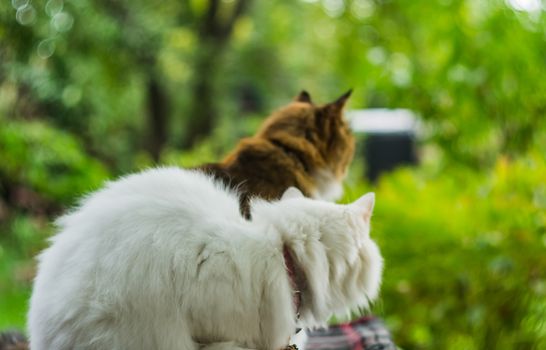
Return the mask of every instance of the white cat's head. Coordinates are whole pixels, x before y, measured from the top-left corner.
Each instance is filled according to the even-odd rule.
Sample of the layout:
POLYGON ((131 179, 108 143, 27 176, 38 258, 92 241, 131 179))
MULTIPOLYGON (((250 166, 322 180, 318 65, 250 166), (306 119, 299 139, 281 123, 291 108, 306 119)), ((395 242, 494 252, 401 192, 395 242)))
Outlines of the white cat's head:
POLYGON ((370 237, 370 221, 375 201, 374 193, 366 194, 350 204, 342 205, 305 198, 298 189, 290 188, 284 194, 281 200, 267 207, 258 205, 256 217, 266 216, 268 221, 280 232, 283 244, 287 246, 295 261, 300 287, 302 291, 302 303, 300 309, 302 326, 314 326, 323 325, 332 314, 346 313, 350 309, 357 306, 367 307, 370 301, 377 297, 379 290, 383 265, 383 261, 377 246, 370 237))

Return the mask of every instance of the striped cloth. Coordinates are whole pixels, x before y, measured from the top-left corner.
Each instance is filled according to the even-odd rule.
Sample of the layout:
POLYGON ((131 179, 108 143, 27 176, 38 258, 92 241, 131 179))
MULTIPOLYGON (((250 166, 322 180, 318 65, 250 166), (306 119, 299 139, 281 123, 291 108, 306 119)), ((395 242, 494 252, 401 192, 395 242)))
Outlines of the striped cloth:
POLYGON ((305 350, 395 350, 397 349, 388 330, 381 320, 372 316, 367 316, 348 323, 331 326, 325 329, 308 331, 308 338, 305 346, 305 350))

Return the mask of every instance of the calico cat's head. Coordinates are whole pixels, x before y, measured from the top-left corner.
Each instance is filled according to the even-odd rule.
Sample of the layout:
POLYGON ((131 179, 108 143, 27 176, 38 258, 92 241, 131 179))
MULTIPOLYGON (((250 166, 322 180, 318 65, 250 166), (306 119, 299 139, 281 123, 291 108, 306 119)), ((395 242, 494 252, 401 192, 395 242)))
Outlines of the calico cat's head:
POLYGON ((351 94, 350 90, 334 101, 323 105, 314 104, 308 92, 302 91, 290 104, 278 110, 269 117, 259 131, 258 136, 280 144, 288 148, 306 152, 308 170, 312 173, 319 172, 329 172, 338 182, 343 179, 354 154, 355 144, 354 138, 350 131, 347 123, 343 117, 343 107, 351 94))

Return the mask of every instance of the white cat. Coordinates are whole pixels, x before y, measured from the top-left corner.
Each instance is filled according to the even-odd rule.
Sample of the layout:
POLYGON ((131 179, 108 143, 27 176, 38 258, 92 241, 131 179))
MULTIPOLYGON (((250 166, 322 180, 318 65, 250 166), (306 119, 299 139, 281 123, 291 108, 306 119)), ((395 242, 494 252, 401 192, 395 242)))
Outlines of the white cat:
POLYGON ((147 349, 233 349, 244 348, 277 350, 285 346, 298 325, 309 327, 323 325, 330 315, 356 305, 365 305, 377 296, 381 277, 382 259, 376 244, 369 238, 369 223, 375 196, 369 193, 350 205, 341 205, 304 198, 296 188, 289 188, 280 201, 270 203, 260 200, 252 201, 252 221, 246 221, 240 216, 238 195, 200 172, 171 168, 161 168, 147 171, 115 181, 85 199, 77 210, 58 221, 60 232, 52 238, 52 245, 41 254, 29 312, 29 332, 32 349, 147 349))

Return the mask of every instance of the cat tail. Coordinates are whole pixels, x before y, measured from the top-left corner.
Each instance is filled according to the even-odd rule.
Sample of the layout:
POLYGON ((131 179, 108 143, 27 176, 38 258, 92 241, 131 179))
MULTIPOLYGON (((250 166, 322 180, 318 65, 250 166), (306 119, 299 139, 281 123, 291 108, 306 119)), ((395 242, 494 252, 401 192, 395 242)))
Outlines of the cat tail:
POLYGON ((28 341, 24 335, 20 332, 16 330, 9 330, 0 332, 0 350, 28 350, 30 349, 28 341))

